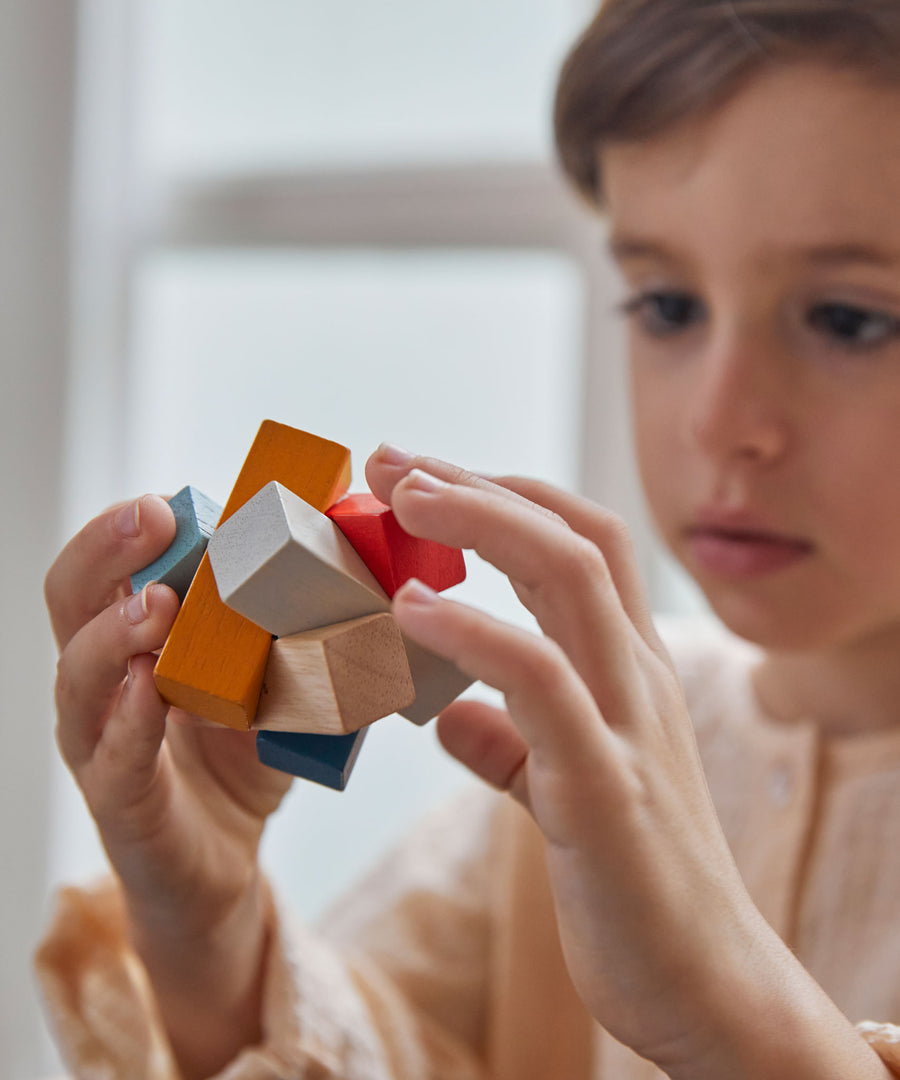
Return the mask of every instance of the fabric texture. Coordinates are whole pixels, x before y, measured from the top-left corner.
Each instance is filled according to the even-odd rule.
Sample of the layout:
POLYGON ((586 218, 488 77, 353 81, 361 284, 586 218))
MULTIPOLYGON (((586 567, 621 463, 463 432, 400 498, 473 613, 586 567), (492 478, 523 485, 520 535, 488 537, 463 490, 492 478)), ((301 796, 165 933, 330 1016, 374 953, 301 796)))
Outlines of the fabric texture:
MULTIPOLYGON (((611 1080, 655 1080, 663 1074, 604 1033, 583 1008, 568 978, 559 945, 540 835, 528 817, 509 799, 479 787, 435 815, 336 906, 314 934, 280 910, 271 946, 263 1006, 263 1043, 244 1050, 216 1080, 611 1080)), ((853 737, 822 739, 812 718, 788 726, 762 713, 750 682, 757 651, 725 634, 672 625, 662 628, 681 674, 714 802, 747 888, 768 921, 891 1069, 900 1075, 900 1019, 900 861, 883 857, 900 846, 900 729, 853 737)), ((179 1080, 146 974, 128 943, 122 906, 113 880, 86 889, 65 888, 35 962, 49 1018, 72 1077, 88 1080, 179 1080)))

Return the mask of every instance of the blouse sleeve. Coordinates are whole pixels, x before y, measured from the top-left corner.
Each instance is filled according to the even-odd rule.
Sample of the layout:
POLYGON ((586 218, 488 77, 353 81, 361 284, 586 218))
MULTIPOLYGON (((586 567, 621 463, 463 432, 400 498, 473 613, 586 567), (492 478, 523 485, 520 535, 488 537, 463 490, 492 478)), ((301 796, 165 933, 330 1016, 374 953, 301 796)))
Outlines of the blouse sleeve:
MULTIPOLYGON (((262 1043, 244 1049, 214 1080, 485 1080, 483 1019, 485 1015, 491 912, 490 866, 497 844, 497 796, 476 790, 429 818, 410 839, 387 858, 339 904, 316 933, 292 920, 277 901, 263 996, 262 1043)), ((80 1080, 180 1080, 147 974, 128 941, 124 910, 117 884, 109 878, 90 888, 65 888, 60 892, 51 925, 34 962, 51 1026, 70 1074, 80 1080)))

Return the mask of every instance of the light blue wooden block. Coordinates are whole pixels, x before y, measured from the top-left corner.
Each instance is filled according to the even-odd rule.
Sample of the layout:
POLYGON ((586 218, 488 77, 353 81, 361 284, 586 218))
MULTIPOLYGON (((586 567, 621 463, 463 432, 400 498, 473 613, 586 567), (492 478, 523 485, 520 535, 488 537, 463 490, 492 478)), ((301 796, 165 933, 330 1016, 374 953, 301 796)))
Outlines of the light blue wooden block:
POLYGON ((176 519, 176 535, 170 547, 155 561, 131 576, 132 590, 136 593, 149 582, 156 581, 171 587, 183 601, 201 561, 209 540, 215 529, 222 510, 220 506, 197 489, 189 485, 177 493, 169 502, 176 519))

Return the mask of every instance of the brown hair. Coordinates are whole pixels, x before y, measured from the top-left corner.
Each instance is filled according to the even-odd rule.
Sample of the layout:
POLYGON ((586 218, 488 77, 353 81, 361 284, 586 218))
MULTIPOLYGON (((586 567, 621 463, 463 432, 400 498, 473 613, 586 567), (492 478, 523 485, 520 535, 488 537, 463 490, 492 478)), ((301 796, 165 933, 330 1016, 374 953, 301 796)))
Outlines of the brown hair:
POLYGON ((648 138, 673 124, 721 104, 740 87, 744 80, 768 64, 810 57, 853 67, 900 82, 900 0, 607 0, 566 59, 558 85, 555 109, 556 143, 562 166, 579 191, 596 204, 603 200, 599 153, 605 143, 648 138))

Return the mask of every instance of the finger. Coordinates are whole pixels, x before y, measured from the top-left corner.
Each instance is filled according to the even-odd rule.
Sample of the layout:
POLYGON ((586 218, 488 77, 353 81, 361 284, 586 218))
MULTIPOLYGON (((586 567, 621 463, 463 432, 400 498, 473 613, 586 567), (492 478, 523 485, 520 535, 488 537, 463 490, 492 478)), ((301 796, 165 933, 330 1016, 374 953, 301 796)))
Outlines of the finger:
MULTIPOLYGON (((429 649, 454 661, 465 673, 504 693, 511 719, 538 764, 569 783, 576 782, 589 763, 592 771, 613 752, 614 741, 589 691, 559 647, 549 639, 509 625, 465 605, 443 598, 414 579, 403 586, 394 597, 394 614, 402 630, 429 649)), ((508 734, 501 731, 494 719, 491 737, 504 740, 493 752, 497 762, 510 763, 521 744, 511 745, 508 734)))
MULTIPOLYGON (((417 469, 436 477, 450 484, 457 484, 493 492, 514 501, 527 502, 522 496, 494 482, 492 478, 477 474, 436 458, 412 454, 389 444, 382 444, 370 457, 366 464, 366 477, 371 490, 382 501, 390 505, 395 487, 412 471, 417 469)), ((554 512, 535 503, 528 503, 534 511, 561 520, 554 512)))
POLYGON ((527 478, 505 477, 491 477, 493 483, 525 498, 530 502, 544 507, 560 517, 576 532, 590 540, 602 551, 623 607, 643 639, 655 650, 665 650, 655 628, 649 602, 639 573, 631 535, 624 521, 613 513, 587 499, 560 490, 542 481, 527 478))
POLYGON ((128 664, 128 675, 114 708, 103 728, 89 763, 80 777, 83 786, 89 790, 92 810, 98 818, 128 809, 141 801, 157 776, 159 752, 166 732, 167 704, 159 697, 153 678, 156 655, 145 653, 131 658, 128 664))
POLYGON ((190 775, 192 788, 208 807, 217 807, 221 822, 237 830, 248 815, 255 820, 266 818, 275 811, 294 780, 289 774, 267 768, 260 763, 256 749, 256 731, 239 731, 214 724, 209 726, 181 724, 168 728, 167 747, 173 762, 184 775, 190 775), (203 761, 205 767, 202 774, 196 770, 197 760, 203 761), (227 801, 221 805, 222 792, 227 794, 227 801))
POLYGON ((108 719, 121 695, 129 658, 154 651, 164 644, 179 607, 177 595, 165 585, 151 584, 139 593, 112 605, 76 633, 59 660, 56 693, 58 716, 58 741, 65 760, 75 772, 90 760, 108 719))
POLYGON ((146 495, 132 502, 117 505, 91 521, 64 548, 50 569, 45 580, 45 597, 58 647, 62 650, 79 630, 120 596, 132 592, 127 582, 129 575, 147 565, 166 550, 174 538, 176 529, 174 515, 165 500, 155 495, 146 495))
POLYGON ((505 710, 478 701, 464 700, 450 705, 439 716, 437 729, 440 742, 448 753, 493 787, 510 793, 529 809, 525 764, 528 756, 528 745, 505 710))
POLYGON ((566 525, 595 544, 603 554, 624 609, 640 635, 653 650, 665 652, 654 626, 648 600, 638 570, 630 534, 624 521, 609 511, 586 499, 563 492, 544 482, 518 477, 481 476, 435 458, 414 455, 388 444, 383 444, 371 456, 366 467, 367 481, 381 501, 390 502, 395 489, 413 469, 418 469, 452 484, 460 484, 521 499, 534 509, 566 525))
POLYGON ((206 728, 214 730, 222 730, 222 725, 217 722, 195 714, 189 713, 185 711, 171 706, 169 712, 167 720, 179 727, 192 728, 206 728))
POLYGON ((393 506, 400 523, 408 532, 456 547, 469 548, 510 577, 521 600, 535 616, 543 631, 560 645, 596 697, 602 711, 627 699, 638 678, 635 655, 637 634, 625 612, 605 559, 597 546, 545 512, 535 513, 527 500, 500 495, 493 489, 446 483, 415 469, 394 487, 393 506))

